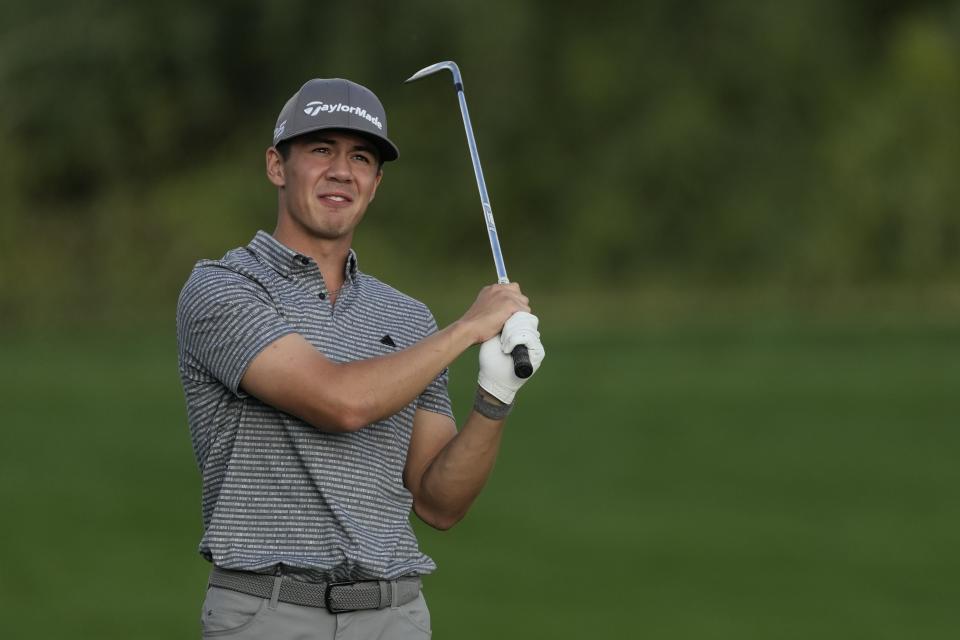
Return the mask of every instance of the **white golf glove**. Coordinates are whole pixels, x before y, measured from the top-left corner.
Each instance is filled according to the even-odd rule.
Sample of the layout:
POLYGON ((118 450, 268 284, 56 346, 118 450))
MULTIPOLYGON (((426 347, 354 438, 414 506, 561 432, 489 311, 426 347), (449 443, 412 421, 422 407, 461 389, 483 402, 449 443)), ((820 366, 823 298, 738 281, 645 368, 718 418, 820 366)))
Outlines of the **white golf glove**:
POLYGON ((513 360, 510 354, 515 346, 522 344, 526 345, 534 373, 537 371, 545 355, 545 350, 540 341, 540 335, 537 329, 539 320, 535 315, 524 312, 516 312, 506 322, 500 334, 493 337, 483 343, 480 348, 479 359, 480 368, 478 382, 483 389, 506 404, 511 404, 516 393, 529 378, 519 378, 515 375, 513 360))

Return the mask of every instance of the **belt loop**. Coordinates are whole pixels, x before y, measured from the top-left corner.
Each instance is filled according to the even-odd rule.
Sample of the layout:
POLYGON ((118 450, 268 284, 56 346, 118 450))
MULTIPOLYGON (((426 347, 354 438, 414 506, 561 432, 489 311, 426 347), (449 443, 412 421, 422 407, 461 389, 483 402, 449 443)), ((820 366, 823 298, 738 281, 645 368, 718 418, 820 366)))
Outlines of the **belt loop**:
POLYGON ((381 579, 378 583, 380 591, 380 597, 379 608, 382 609, 387 607, 391 601, 390 588, 390 582, 381 579))
POLYGON ((392 590, 391 608, 397 608, 399 605, 399 594, 400 591, 399 586, 399 580, 394 580, 389 583, 392 590))
POLYGON ((283 578, 281 574, 274 577, 274 581, 271 598, 268 607, 269 609, 274 610, 278 609, 278 604, 283 578))

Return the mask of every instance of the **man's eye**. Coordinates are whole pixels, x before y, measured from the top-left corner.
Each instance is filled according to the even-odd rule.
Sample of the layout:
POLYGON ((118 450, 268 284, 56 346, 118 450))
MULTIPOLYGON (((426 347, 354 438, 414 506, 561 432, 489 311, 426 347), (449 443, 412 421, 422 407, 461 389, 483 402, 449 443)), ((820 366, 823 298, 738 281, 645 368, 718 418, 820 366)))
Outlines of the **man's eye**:
POLYGON ((325 153, 329 152, 329 148, 327 147, 316 147, 311 150, 315 153, 325 153))
POLYGON ((355 154, 354 158, 368 164, 370 163, 370 159, 366 156, 362 154, 355 154))

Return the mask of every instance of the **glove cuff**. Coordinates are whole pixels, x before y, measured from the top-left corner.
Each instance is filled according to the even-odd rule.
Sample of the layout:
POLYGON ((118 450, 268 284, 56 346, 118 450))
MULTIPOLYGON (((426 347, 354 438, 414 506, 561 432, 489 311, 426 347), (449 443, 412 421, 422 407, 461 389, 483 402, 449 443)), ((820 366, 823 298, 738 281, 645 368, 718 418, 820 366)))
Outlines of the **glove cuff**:
POLYGON ((482 370, 478 378, 478 382, 479 386, 505 404, 509 405, 513 400, 517 391, 499 384, 495 381, 484 376, 482 370))

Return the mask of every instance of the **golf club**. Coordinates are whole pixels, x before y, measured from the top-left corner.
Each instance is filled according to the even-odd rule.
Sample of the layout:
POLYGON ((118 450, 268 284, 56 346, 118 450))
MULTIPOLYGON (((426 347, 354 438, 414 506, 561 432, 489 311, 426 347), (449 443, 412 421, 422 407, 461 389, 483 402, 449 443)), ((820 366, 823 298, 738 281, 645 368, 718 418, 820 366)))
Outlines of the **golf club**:
MULTIPOLYGON (((509 283, 502 255, 492 210, 482 170, 464 93, 462 78, 458 67, 454 61, 444 61, 426 67, 418 71, 405 81, 409 83, 445 69, 449 70, 453 77, 453 82, 458 94, 459 104, 478 188, 499 283, 504 284, 509 283)), ((532 375, 533 370, 527 347, 521 344, 516 346, 511 353, 513 359, 515 375, 520 378, 526 378, 532 375)))

